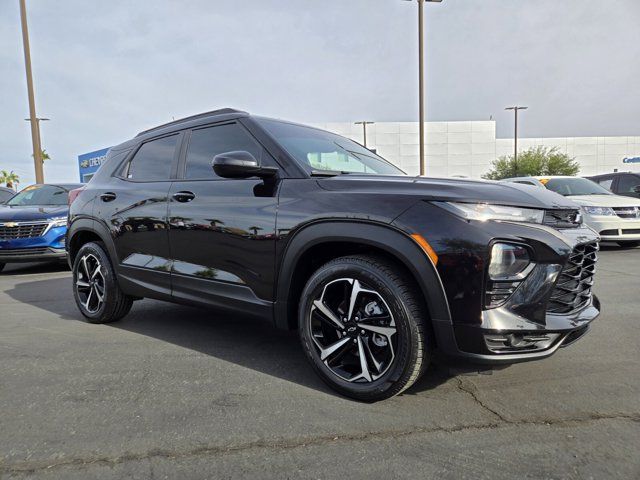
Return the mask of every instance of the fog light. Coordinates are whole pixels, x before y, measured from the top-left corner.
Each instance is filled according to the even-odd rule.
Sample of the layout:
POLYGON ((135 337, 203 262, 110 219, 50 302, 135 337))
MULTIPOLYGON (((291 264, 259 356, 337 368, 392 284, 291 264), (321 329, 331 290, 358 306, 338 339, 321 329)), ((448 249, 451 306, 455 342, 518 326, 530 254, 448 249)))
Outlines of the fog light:
POLYGON ((524 274, 531 262, 529 254, 526 247, 513 244, 497 243, 493 245, 491 252, 491 258, 489 266, 489 276, 491 280, 521 280, 525 275, 524 274))

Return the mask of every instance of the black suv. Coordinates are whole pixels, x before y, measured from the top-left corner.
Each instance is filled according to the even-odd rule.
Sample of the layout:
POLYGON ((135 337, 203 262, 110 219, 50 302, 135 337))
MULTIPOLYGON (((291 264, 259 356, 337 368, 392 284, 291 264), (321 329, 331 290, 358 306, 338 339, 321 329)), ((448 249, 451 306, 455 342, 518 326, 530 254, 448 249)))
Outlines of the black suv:
POLYGON ((83 315, 92 323, 112 322, 126 316, 134 300, 147 297, 181 303, 203 305, 263 318, 284 329, 298 329, 303 348, 316 372, 334 389, 361 400, 378 400, 403 392, 426 370, 435 351, 447 357, 492 364, 504 364, 546 357, 581 337, 599 313, 599 303, 592 290, 599 236, 582 224, 576 205, 553 192, 520 185, 478 181, 410 177, 362 145, 326 131, 225 109, 175 121, 144 132, 109 151, 106 163, 72 202, 67 245, 73 276, 75 301, 83 315))
POLYGON ((628 196, 636 198, 640 198, 640 173, 622 172, 618 172, 614 173, 604 174, 594 176, 586 177, 602 186, 603 187, 618 195, 628 196))

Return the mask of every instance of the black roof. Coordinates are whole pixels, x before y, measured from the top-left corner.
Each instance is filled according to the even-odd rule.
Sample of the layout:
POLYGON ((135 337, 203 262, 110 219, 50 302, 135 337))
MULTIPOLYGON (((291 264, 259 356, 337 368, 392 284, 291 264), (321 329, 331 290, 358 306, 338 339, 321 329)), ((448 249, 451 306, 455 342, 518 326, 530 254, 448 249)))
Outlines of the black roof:
POLYGON ((217 116, 234 114, 243 115, 248 115, 247 112, 231 108, 225 108, 198 114, 172 121, 143 131, 137 134, 136 137, 137 137, 156 131, 169 127, 176 126, 191 121, 208 119, 211 117, 217 117, 217 116))

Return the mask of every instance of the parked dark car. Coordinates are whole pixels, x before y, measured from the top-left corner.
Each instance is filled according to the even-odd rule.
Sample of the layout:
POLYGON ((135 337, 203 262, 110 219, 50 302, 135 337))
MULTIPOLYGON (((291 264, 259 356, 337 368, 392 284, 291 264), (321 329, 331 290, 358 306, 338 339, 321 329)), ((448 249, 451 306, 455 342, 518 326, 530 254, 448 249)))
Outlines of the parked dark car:
POLYGON ((556 193, 524 186, 478 181, 411 177, 356 142, 322 130, 225 109, 179 120, 148 130, 110 150, 105 164, 71 205, 67 247, 73 270, 74 295, 81 313, 92 323, 112 322, 126 315, 134 300, 147 297, 188 304, 203 305, 263 318, 284 329, 298 329, 305 353, 321 379, 343 394, 368 401, 390 397, 410 387, 427 368, 434 353, 474 362, 501 364, 544 358, 581 337, 599 313, 599 303, 592 290, 599 236, 582 224, 576 205, 556 193))
POLYGON ((0 187, 0 204, 3 204, 13 196, 17 193, 13 190, 8 188, 2 187, 0 187))
POLYGON ((622 172, 617 172, 615 173, 605 174, 587 177, 585 177, 597 183, 608 190, 618 195, 640 198, 640 173, 622 172))
POLYGON ((35 184, 23 189, 4 204, 0 205, 0 272, 7 263, 30 262, 54 260, 66 259, 65 241, 67 226, 68 204, 68 196, 70 191, 81 186, 81 184, 35 184))

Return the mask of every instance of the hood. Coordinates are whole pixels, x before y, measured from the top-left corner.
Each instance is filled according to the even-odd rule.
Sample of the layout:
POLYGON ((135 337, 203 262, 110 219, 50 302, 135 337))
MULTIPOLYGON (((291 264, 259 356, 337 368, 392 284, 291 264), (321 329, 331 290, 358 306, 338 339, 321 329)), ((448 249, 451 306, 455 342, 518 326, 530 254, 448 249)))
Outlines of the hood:
POLYGON ((18 222, 29 221, 46 220, 53 217, 66 216, 68 213, 68 206, 64 205, 58 206, 18 206, 0 205, 0 222, 18 222))
POLYGON ((625 196, 615 195, 576 195, 566 197, 581 205, 588 206, 611 207, 640 207, 640 199, 625 196))
POLYGON ((500 183, 495 181, 399 176, 358 175, 348 174, 318 180, 319 185, 324 189, 336 191, 347 191, 351 193, 374 193, 396 195, 411 195, 418 196, 424 200, 481 203, 542 209, 578 208, 577 204, 570 199, 540 187, 511 183, 500 183))

